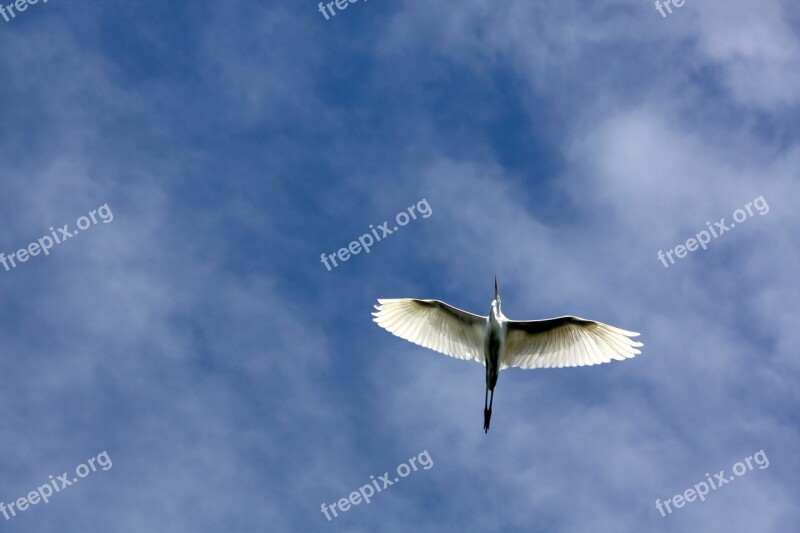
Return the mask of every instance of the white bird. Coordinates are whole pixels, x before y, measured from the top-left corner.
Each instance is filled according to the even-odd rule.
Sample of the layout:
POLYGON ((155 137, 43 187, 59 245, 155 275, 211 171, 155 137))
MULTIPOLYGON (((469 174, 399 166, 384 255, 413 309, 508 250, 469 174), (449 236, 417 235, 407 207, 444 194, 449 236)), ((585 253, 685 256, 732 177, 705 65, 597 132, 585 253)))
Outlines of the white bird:
POLYGON ((402 299, 378 299, 373 321, 396 336, 430 349, 459 359, 476 361, 486 366, 486 389, 484 413, 484 431, 488 432, 492 409, 493 392, 497 382, 499 371, 509 367, 519 367, 523 369, 584 366, 631 358, 641 353, 638 348, 644 344, 633 340, 639 333, 621 329, 595 321, 572 316, 564 316, 545 320, 523 321, 509 320, 503 315, 497 281, 495 276, 495 294, 488 317, 476 315, 459 309, 438 300, 402 299))

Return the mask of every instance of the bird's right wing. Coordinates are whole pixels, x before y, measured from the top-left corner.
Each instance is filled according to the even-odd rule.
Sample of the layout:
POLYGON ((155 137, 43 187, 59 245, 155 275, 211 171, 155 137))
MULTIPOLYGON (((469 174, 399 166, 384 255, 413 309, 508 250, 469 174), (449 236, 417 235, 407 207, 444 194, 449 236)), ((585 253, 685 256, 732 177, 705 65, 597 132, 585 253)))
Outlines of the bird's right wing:
POLYGON ((432 350, 460 359, 477 361, 485 365, 483 342, 487 318, 463 311, 438 300, 396 299, 379 299, 373 321, 386 330, 399 337, 432 350))
POLYGON ((532 321, 509 321, 507 338, 504 357, 500 368, 517 367, 526 369, 537 368, 568 367, 591 365, 630 358, 640 353, 639 349, 643 344, 632 339, 640 333, 625 330, 599 322, 572 316, 566 316, 558 318, 532 321))

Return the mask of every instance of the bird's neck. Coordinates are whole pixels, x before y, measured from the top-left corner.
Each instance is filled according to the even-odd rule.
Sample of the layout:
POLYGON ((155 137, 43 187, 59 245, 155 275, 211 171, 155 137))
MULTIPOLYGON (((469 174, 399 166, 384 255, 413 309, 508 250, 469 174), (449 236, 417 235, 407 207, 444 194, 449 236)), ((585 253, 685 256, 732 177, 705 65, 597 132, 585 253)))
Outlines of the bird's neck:
POLYGON ((504 315, 502 314, 500 301, 494 300, 492 303, 490 313, 490 319, 496 322, 499 322, 505 319, 504 315))

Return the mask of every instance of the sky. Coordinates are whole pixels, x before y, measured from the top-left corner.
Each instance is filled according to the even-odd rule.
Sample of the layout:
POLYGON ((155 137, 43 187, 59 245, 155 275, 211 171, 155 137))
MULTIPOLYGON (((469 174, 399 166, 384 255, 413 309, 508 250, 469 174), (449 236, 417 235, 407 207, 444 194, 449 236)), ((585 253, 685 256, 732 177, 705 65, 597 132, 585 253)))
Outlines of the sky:
POLYGON ((662 15, 650 0, 397 2, 362 0, 324 13, 312 2, 41 1, 0 22, 0 253, 0 406, 0 532, 157 532, 240 531, 456 532, 789 531, 800 521, 798 266, 800 123, 800 10, 793 0, 690 0, 662 15), (641 333, 642 354, 631 360, 581 368, 502 371, 490 431, 483 432, 484 367, 417 347, 377 327, 370 314, 378 298, 432 298, 481 315, 488 314, 497 275, 505 315, 520 320, 576 315, 641 333), (338 251, 382 226, 392 233, 351 255, 338 251), (691 501, 686 492, 722 472, 732 480, 691 501), (365 501, 363 494, 386 473, 399 479, 365 501), (702 248, 687 241, 715 228, 725 227, 702 248), (414 206, 417 218, 396 217, 414 206))

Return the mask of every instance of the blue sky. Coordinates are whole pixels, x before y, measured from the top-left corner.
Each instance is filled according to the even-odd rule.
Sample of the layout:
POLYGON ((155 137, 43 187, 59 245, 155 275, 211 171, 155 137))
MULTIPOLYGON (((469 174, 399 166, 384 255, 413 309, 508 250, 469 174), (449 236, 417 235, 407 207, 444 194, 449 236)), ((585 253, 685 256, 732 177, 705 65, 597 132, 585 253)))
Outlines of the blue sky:
POLYGON ((6 521, 0 514, 0 531, 789 531, 798 523, 798 317, 800 112, 800 12, 791 0, 688 1, 664 19, 649 1, 613 0, 600 5, 570 0, 434 3, 359 1, 326 22, 314 2, 65 2, 50 0, 0 23, 0 249, 6 256, 107 203, 114 217, 0 275, 0 403, 0 502, 10 502, 106 450, 114 464, 6 521), (481 431, 484 368, 422 349, 378 329, 369 316, 377 297, 437 298, 478 314, 488 313, 497 274, 506 316, 521 320, 573 314, 642 332, 643 354, 632 360, 585 368, 504 371, 499 378, 491 432, 481 431), (424 198, 432 212, 329 272, 319 260, 424 198), (319 510, 425 450, 434 463, 329 522, 319 510), (670 498, 763 449, 771 463, 662 518, 653 502, 670 498), (770 212, 755 216, 666 269, 656 258, 762 195, 770 212))

